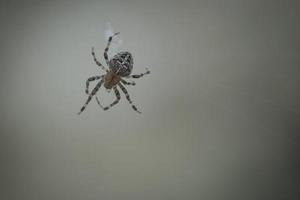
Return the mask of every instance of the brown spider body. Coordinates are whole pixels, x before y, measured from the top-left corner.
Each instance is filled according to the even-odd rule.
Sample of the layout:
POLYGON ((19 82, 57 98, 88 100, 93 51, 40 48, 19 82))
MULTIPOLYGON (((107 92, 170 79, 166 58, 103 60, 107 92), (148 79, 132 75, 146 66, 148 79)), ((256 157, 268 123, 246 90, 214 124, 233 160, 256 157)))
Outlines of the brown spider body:
POLYGON ((109 105, 110 106, 103 107, 100 103, 99 99, 96 96, 96 100, 103 110, 107 110, 118 103, 121 98, 118 88, 119 87, 125 95, 132 108, 137 112, 140 113, 140 112, 133 103, 126 89, 123 84, 128 85, 135 85, 135 82, 127 82, 122 78, 139 78, 151 72, 147 70, 145 73, 134 75, 130 75, 133 67, 133 59, 131 53, 127 52, 121 52, 117 54, 110 59, 108 57, 107 53, 109 49, 110 44, 114 36, 120 33, 115 33, 114 35, 109 37, 108 41, 107 46, 104 51, 104 58, 109 69, 109 70, 104 67, 96 58, 93 47, 92 50, 92 55, 96 64, 104 70, 106 71, 106 75, 96 76, 90 77, 86 82, 86 88, 85 92, 89 95, 88 98, 83 106, 80 110, 78 114, 82 112, 91 100, 96 94, 102 84, 103 84, 106 89, 113 89, 116 97, 116 100, 109 105), (89 94, 89 84, 91 81, 100 80, 92 91, 89 94))
POLYGON ((108 71, 106 75, 104 77, 104 87, 107 89, 111 89, 111 88, 119 83, 121 79, 121 77, 112 71, 108 71))
POLYGON ((125 77, 130 75, 133 67, 133 59, 131 53, 126 51, 127 52, 122 52, 118 53, 110 59, 109 63, 109 69, 122 77, 125 77))

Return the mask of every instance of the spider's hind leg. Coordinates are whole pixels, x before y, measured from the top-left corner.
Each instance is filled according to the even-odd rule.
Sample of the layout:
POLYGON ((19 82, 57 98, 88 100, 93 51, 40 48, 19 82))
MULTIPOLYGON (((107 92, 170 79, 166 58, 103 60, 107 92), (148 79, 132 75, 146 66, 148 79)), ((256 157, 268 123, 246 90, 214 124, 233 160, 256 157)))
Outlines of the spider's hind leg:
POLYGON ((125 87, 120 83, 118 83, 119 86, 123 92, 125 94, 126 98, 131 105, 134 110, 139 113, 141 113, 132 102, 128 93, 125 87))
POLYGON ((97 60, 97 59, 95 55, 94 48, 93 46, 92 49, 92 55, 95 62, 100 68, 101 66, 101 69, 107 72, 109 71, 97 60))
POLYGON ((107 110, 118 103, 120 101, 121 97, 119 92, 116 86, 114 87, 113 88, 115 93, 116 99, 115 101, 108 106, 104 107, 102 106, 98 98, 97 96, 96 98, 97 102, 99 105, 103 110, 107 110))
POLYGON ((142 77, 147 74, 150 74, 150 72, 148 68, 146 68, 146 72, 140 74, 127 76, 126 78, 138 78, 142 77))
POLYGON ((111 43, 113 37, 121 33, 119 32, 118 32, 113 35, 109 37, 107 45, 104 52, 104 57, 108 66, 109 66, 109 61, 108 56, 107 52, 108 54, 109 47, 111 43))
POLYGON ((122 79, 121 78, 121 82, 126 85, 136 85, 136 83, 134 82, 128 82, 122 79))

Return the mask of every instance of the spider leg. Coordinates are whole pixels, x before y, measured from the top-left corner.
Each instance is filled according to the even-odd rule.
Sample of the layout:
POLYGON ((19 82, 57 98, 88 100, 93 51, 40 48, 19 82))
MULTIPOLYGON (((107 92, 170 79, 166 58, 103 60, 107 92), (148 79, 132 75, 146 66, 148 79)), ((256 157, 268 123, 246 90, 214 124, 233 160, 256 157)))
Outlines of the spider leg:
POLYGON ((89 83, 93 81, 97 80, 103 77, 103 75, 101 76, 94 76, 87 79, 86 84, 86 91, 85 89, 86 94, 89 94, 89 83))
POLYGON ((108 71, 97 59, 95 55, 94 48, 93 46, 92 48, 92 55, 95 62, 100 68, 101 66, 101 69, 106 71, 107 73, 108 71))
POLYGON ((139 74, 135 75, 131 75, 124 78, 138 78, 142 77, 147 74, 150 74, 150 70, 149 72, 148 68, 146 68, 146 72, 139 74))
POLYGON ((126 98, 131 105, 134 110, 139 113, 141 113, 132 102, 128 93, 125 87, 120 83, 118 83, 118 85, 121 89, 125 95, 126 97, 126 98))
POLYGON ((126 85, 136 85, 136 83, 134 82, 128 82, 122 79, 121 78, 121 82, 126 85))
POLYGON ((103 110, 107 110, 118 103, 120 101, 121 97, 119 92, 116 86, 114 87, 113 88, 115 93, 116 99, 115 101, 108 106, 104 107, 102 106, 98 98, 97 96, 96 98, 97 102, 99 105, 103 110))
POLYGON ((107 45, 104 52, 104 57, 108 66, 109 66, 109 61, 107 51, 108 53, 109 47, 110 45, 113 37, 121 33, 119 32, 118 32, 113 35, 109 37, 107 45))
POLYGON ((82 113, 80 112, 83 112, 85 108, 91 100, 93 96, 94 96, 101 86, 104 81, 102 80, 104 79, 100 80, 92 91, 87 100, 83 106, 78 113, 78 115, 82 113))

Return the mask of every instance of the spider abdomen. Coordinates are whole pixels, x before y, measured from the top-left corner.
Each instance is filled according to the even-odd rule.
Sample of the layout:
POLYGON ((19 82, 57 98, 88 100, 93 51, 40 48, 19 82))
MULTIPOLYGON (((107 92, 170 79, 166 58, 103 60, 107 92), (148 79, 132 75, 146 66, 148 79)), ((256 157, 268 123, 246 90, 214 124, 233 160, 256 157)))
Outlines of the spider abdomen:
POLYGON ((131 74, 133 66, 133 59, 131 53, 127 52, 121 52, 117 54, 111 59, 110 59, 109 63, 109 67, 111 71, 112 71, 116 74, 122 77, 125 77, 131 74))

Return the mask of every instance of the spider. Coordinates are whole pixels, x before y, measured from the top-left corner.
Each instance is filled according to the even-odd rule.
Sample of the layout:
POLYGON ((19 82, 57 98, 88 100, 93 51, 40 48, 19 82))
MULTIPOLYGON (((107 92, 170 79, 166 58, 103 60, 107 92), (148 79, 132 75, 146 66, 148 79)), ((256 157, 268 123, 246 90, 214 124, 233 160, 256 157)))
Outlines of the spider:
POLYGON ((147 74, 150 74, 150 72, 146 67, 146 71, 147 72, 135 75, 130 75, 133 67, 133 60, 132 56, 130 52, 122 52, 118 53, 110 59, 108 59, 108 52, 110 44, 114 36, 121 34, 118 32, 109 37, 107 45, 104 51, 104 58, 109 69, 105 68, 97 59, 94 52, 94 47, 92 47, 92 55, 95 62, 101 69, 106 71, 106 74, 98 76, 94 76, 87 79, 85 93, 89 96, 85 103, 80 110, 78 114, 81 114, 102 85, 102 83, 107 90, 113 89, 116 97, 116 100, 112 102, 109 106, 103 107, 96 95, 96 100, 98 104, 103 110, 107 110, 118 103, 121 98, 120 93, 118 87, 122 90, 131 106, 136 112, 141 113, 133 103, 126 89, 123 84, 128 85, 135 85, 135 82, 127 82, 122 78, 138 78, 142 77, 147 74), (89 93, 89 83, 96 80, 100 80, 92 91, 93 92, 89 93))

